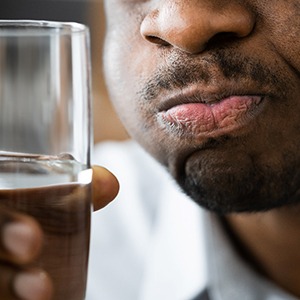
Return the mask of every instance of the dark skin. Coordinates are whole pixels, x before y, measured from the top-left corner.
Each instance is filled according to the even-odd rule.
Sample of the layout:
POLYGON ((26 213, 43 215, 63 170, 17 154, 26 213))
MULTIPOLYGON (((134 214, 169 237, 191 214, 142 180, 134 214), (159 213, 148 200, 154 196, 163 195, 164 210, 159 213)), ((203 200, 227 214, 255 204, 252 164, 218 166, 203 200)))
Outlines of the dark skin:
POLYGON ((129 133, 152 155, 165 166, 185 192, 200 205, 225 217, 232 234, 255 268, 292 294, 300 297, 300 224, 299 220, 300 154, 300 128, 299 124, 300 104, 300 4, 299 0, 192 0, 188 1, 174 0, 154 1, 122 0, 106 0, 105 4, 108 22, 105 51, 105 71, 111 98, 129 133))

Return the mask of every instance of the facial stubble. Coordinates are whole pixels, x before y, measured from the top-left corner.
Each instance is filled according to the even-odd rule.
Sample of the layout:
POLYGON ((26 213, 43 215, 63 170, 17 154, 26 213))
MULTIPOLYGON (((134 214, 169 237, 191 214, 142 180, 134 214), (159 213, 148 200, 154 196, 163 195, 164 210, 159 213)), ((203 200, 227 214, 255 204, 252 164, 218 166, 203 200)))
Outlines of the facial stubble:
MULTIPOLYGON (((299 202, 298 185, 300 181, 298 173, 299 158, 296 154, 292 158, 285 155, 279 167, 265 165, 251 154, 246 151, 240 156, 237 148, 232 148, 227 152, 218 151, 223 147, 222 141, 230 144, 231 137, 210 140, 211 147, 200 146, 193 154, 186 158, 180 170, 177 170, 177 174, 172 174, 182 188, 184 192, 200 205, 212 211, 222 214, 234 212, 252 212, 263 211, 299 202), (222 159, 225 154, 226 160, 222 159)), ((215 52, 201 64, 195 63, 194 59, 179 57, 173 57, 168 66, 159 68, 158 72, 145 84, 138 94, 143 104, 151 101, 157 97, 161 91, 183 88, 190 84, 204 83, 208 85, 215 80, 216 69, 223 77, 230 80, 255 82, 258 88, 269 86, 268 90, 277 92, 277 98, 285 99, 287 89, 296 89, 282 74, 282 72, 277 72, 252 59, 233 54, 221 49, 215 52)))

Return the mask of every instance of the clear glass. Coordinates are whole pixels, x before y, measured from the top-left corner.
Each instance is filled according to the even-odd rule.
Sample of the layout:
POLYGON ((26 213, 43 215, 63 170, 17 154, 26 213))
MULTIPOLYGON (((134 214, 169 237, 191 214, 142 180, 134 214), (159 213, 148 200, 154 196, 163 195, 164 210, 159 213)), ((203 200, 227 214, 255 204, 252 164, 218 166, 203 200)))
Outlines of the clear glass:
POLYGON ((55 291, 54 300, 83 300, 85 296, 89 247, 91 203, 91 183, 90 150, 92 133, 91 126, 91 92, 89 31, 83 24, 22 20, 0 21, 0 192, 0 205, 15 209, 33 216, 39 221, 45 233, 45 240, 41 256, 37 259, 36 264, 46 270, 53 279, 55 291))

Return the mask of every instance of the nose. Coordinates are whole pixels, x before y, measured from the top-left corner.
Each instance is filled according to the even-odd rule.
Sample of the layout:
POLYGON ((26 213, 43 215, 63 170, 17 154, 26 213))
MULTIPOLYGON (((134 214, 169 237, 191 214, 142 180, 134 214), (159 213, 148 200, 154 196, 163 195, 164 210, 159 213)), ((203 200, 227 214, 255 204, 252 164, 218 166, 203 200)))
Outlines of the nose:
POLYGON ((167 0, 158 2, 160 3, 148 13, 142 22, 140 30, 142 36, 148 41, 155 44, 166 46, 172 46, 188 53, 195 54, 199 53, 205 50, 207 44, 213 40, 216 42, 230 39, 242 38, 250 35, 253 30, 255 23, 255 19, 253 13, 246 7, 234 0, 224 1, 210 0, 212 1, 196 0, 191 0, 187 1, 183 0, 167 0))

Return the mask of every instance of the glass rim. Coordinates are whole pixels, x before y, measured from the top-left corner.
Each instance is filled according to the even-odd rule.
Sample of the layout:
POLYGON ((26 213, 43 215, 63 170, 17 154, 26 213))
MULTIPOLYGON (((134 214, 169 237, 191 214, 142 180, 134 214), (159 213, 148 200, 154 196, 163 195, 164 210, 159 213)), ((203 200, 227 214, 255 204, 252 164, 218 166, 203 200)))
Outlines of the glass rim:
POLYGON ((0 19, 0 36, 12 36, 16 35, 29 36, 39 36, 60 35, 83 34, 88 33, 88 27, 81 23, 76 22, 72 22, 40 20, 18 19, 0 19))

